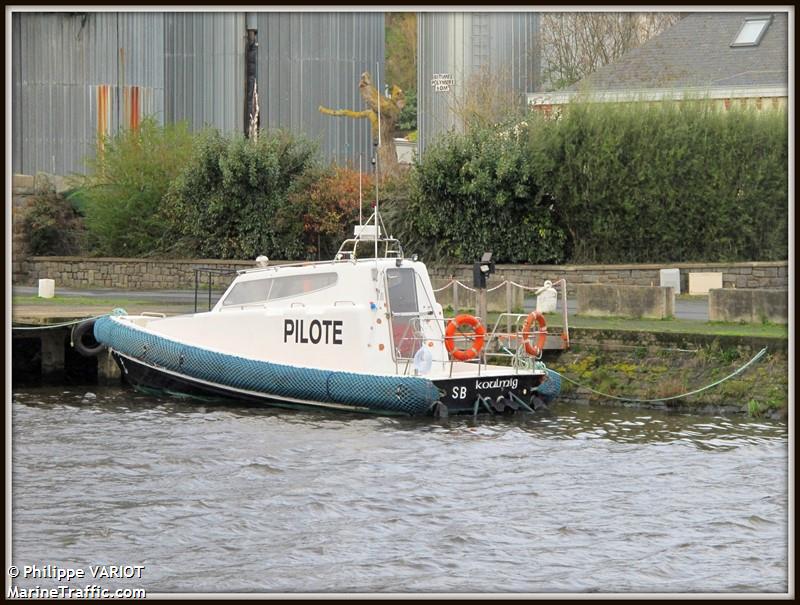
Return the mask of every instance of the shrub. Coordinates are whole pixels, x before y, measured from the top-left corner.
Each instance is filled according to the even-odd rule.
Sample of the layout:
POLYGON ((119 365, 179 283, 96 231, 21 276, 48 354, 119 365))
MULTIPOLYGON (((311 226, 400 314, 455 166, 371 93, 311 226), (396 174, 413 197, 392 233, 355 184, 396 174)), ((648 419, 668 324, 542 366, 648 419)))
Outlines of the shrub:
MULTIPOLYGON (((315 258, 328 259, 332 258, 343 240, 352 236, 352 226, 358 223, 359 211, 359 172, 348 168, 333 166, 327 171, 315 175, 306 186, 298 186, 296 191, 289 197, 289 204, 282 213, 289 223, 291 215, 302 222, 303 229, 304 257, 311 259, 315 258)), ((367 220, 372 210, 373 190, 373 179, 369 174, 363 174, 360 184, 364 208, 363 221, 367 220)))
POLYGON ((81 252, 85 232, 82 218, 69 201, 53 190, 48 190, 36 192, 33 197, 22 221, 22 228, 29 247, 30 255, 75 255, 81 252))
POLYGON ((167 228, 159 213, 165 195, 171 181, 184 167, 191 152, 192 138, 184 123, 160 127, 152 117, 146 117, 136 129, 125 130, 104 140, 103 145, 98 147, 95 159, 89 162, 90 174, 79 178, 76 195, 83 200, 91 252, 97 255, 122 256, 148 256, 162 251, 168 244, 165 239, 167 228))
POLYGON ((306 185, 316 166, 315 147, 306 139, 294 137, 285 131, 262 132, 256 141, 237 136, 226 138, 215 130, 209 130, 199 135, 192 157, 185 170, 175 179, 169 191, 163 217, 171 226, 171 234, 184 254, 213 258, 253 258, 263 253, 273 258, 289 259, 303 258, 306 252, 303 240, 303 224, 296 213, 289 210, 289 194, 306 185))
POLYGON ((401 111, 398 119, 397 128, 398 131, 403 132, 416 131, 417 127, 417 95, 414 89, 405 91, 405 104, 401 111))
POLYGON ((571 104, 558 120, 534 119, 528 135, 535 178, 556 201, 556 209, 570 236, 572 262, 658 262, 772 260, 788 258, 788 131, 785 111, 720 110, 708 103, 696 101, 679 103, 663 102, 651 107, 641 103, 619 104, 571 104))
POLYGON ((559 262, 564 258, 564 233, 558 224, 549 199, 543 197, 533 174, 533 166, 523 140, 508 129, 476 129, 466 134, 449 134, 436 141, 416 163, 406 192, 396 184, 388 199, 387 216, 407 247, 433 259, 461 262, 472 262, 480 258, 484 251, 493 251, 496 262, 525 263, 559 262))

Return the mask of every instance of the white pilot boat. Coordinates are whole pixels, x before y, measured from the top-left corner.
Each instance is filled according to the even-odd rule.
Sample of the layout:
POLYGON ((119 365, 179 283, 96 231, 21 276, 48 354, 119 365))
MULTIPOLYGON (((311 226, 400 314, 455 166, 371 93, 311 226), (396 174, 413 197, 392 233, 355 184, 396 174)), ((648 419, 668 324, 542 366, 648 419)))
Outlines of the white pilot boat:
POLYGON ((342 245, 333 261, 260 266, 240 271, 211 311, 178 316, 113 314, 93 320, 94 339, 110 350, 127 382, 140 389, 192 396, 214 396, 291 407, 311 407, 406 415, 493 412, 515 409, 532 409, 558 395, 561 380, 538 359, 548 336, 542 314, 514 315, 515 332, 502 334, 497 327, 510 320, 501 316, 493 331, 487 331, 473 315, 462 315, 446 320, 424 264, 415 258, 405 258, 398 240, 384 236, 377 212, 342 245))

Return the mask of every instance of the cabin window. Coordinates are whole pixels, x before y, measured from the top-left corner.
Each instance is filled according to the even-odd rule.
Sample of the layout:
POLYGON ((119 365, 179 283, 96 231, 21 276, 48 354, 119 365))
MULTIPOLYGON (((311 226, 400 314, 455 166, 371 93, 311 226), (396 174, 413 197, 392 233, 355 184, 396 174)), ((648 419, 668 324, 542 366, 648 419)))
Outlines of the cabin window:
POLYGON ((337 280, 337 273, 306 274, 280 277, 274 278, 272 288, 269 294, 269 300, 272 300, 307 294, 313 292, 326 288, 335 284, 337 280))
POLYGON ((393 268, 386 271, 388 290, 388 294, 390 309, 392 313, 415 313, 419 311, 417 298, 415 272, 412 268, 393 268))
POLYGON ((337 273, 324 273, 320 274, 305 274, 248 281, 237 283, 223 302, 223 306, 243 305, 257 303, 263 303, 267 301, 307 294, 334 285, 337 280, 337 273))
POLYGON ((421 336, 416 315, 419 311, 416 287, 416 275, 414 270, 410 268, 392 268, 386 270, 386 275, 389 307, 392 314, 391 323, 395 358, 411 358, 421 345, 421 336))
POLYGON ((261 279, 241 282, 235 285, 223 302, 223 306, 242 305, 266 301, 268 298, 270 286, 272 279, 261 279))

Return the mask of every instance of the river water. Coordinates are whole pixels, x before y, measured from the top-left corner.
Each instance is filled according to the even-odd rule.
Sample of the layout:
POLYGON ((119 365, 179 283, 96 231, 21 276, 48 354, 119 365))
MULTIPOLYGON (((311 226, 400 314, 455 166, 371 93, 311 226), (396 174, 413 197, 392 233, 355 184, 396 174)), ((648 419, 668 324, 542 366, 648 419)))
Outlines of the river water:
MULTIPOLYGON (((142 579, 93 581, 106 587, 145 588, 149 593, 242 592, 787 592, 788 588, 788 432, 786 422, 671 414, 647 410, 561 404, 542 414, 497 418, 403 419, 191 403, 145 396, 124 388, 73 387, 24 389, 13 394, 13 563, 88 570, 90 565, 143 565, 142 579)), ((59 586, 56 580, 17 577, 17 586, 59 586)))

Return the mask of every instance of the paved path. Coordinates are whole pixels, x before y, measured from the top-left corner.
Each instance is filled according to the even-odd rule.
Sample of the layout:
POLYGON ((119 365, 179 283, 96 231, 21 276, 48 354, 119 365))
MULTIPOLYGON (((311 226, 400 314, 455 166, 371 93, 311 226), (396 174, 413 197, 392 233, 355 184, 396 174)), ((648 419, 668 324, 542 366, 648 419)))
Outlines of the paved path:
MULTIPOLYGON (((60 288, 55 293, 60 297, 73 297, 107 299, 117 299, 138 300, 149 303, 162 303, 172 306, 190 306, 189 312, 194 310, 194 290, 166 290, 130 291, 112 288, 97 288, 89 290, 60 288)), ((676 318, 703 321, 708 321, 708 303, 706 299, 692 300, 677 299, 675 306, 676 318)), ((13 296, 35 296, 39 293, 37 287, 13 286, 13 296)), ((198 310, 206 310, 208 303, 208 291, 201 289, 198 293, 198 310)), ((568 315, 574 315, 576 311, 576 302, 573 298, 568 300, 568 315)), ((535 299, 527 298, 524 302, 525 310, 532 310, 535 306, 535 299)), ((211 302, 213 306, 223 291, 212 291, 211 302)))

